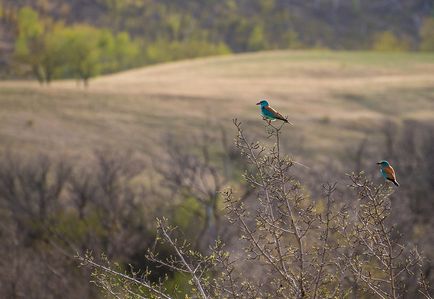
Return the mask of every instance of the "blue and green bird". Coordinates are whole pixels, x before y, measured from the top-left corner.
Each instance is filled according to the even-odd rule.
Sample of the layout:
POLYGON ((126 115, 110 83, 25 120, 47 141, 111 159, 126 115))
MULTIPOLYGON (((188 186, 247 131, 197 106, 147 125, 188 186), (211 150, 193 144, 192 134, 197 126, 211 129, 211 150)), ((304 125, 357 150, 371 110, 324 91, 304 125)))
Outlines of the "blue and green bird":
POLYGON ((380 172, 383 177, 387 180, 391 181, 392 182, 397 186, 399 186, 399 184, 396 179, 396 175, 394 170, 392 166, 390 165, 388 161, 383 160, 379 162, 376 163, 379 165, 380 165, 380 172))
POLYGON ((271 121, 280 120, 281 120, 292 125, 289 121, 278 112, 270 106, 269 107, 269 103, 265 100, 261 100, 261 101, 256 104, 256 105, 260 105, 261 113, 262 117, 263 115, 264 120, 267 120, 270 125, 271 123, 271 121))

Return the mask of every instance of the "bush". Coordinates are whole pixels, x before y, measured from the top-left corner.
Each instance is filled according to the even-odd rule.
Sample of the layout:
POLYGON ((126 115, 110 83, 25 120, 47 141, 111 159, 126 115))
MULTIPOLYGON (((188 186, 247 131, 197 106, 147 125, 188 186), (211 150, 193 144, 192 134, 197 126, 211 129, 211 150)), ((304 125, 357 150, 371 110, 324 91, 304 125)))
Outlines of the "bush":
POLYGON ((419 32, 420 32, 420 36, 421 40, 420 45, 420 50, 425 51, 434 51, 434 18, 428 18, 424 20, 419 32))
POLYGON ((408 51, 410 48, 410 43, 407 41, 403 39, 399 39, 396 35, 391 32, 387 31, 375 35, 372 47, 373 50, 378 51, 391 52, 408 51))
POLYGON ((148 45, 146 49, 145 59, 147 63, 156 63, 168 61, 174 61, 184 59, 207 56, 214 55, 223 55, 228 54, 232 51, 223 43, 213 44, 203 40, 170 41, 166 40, 159 40, 148 45))

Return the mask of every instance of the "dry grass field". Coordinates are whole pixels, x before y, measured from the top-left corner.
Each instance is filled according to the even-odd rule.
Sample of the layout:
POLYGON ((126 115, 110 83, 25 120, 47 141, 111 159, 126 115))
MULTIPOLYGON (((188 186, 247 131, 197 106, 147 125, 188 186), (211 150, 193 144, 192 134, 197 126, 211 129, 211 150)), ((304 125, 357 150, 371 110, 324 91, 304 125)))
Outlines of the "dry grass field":
POLYGON ((237 117, 259 134, 263 133, 263 125, 256 102, 263 98, 269 99, 271 104, 295 123, 295 127, 285 130, 287 143, 303 143, 303 151, 318 160, 327 159, 325 154, 338 151, 346 145, 351 144, 369 134, 375 134, 387 119, 400 123, 408 119, 434 122, 434 54, 307 51, 277 51, 201 59, 158 65, 97 78, 91 81, 89 88, 78 87, 75 81, 57 81, 48 86, 39 86, 36 82, 6 81, 0 82, 0 150, 23 151, 29 153, 42 151, 54 154, 85 155, 96 149, 109 147, 118 150, 126 150, 150 157, 159 152, 162 137, 169 132, 182 137, 205 128, 212 130, 219 125, 232 129, 232 118, 237 117))

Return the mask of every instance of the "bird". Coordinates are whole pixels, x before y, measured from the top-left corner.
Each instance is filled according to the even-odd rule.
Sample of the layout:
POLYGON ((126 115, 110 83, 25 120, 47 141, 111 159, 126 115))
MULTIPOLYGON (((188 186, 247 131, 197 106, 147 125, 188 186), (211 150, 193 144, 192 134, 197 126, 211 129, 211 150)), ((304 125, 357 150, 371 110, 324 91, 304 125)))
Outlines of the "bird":
POLYGON ((399 186, 399 183, 397 182, 395 172, 391 165, 390 165, 388 161, 383 160, 379 162, 376 163, 379 165, 380 165, 380 172, 383 177, 387 180, 391 181, 392 182, 397 186, 399 186))
POLYGON ((292 125, 292 123, 291 123, 278 112, 276 110, 269 106, 269 103, 265 100, 261 100, 261 101, 256 104, 256 105, 260 105, 261 111, 261 115, 263 116, 264 120, 267 120, 269 125, 270 123, 271 125, 271 121, 275 121, 277 119, 281 120, 292 125))

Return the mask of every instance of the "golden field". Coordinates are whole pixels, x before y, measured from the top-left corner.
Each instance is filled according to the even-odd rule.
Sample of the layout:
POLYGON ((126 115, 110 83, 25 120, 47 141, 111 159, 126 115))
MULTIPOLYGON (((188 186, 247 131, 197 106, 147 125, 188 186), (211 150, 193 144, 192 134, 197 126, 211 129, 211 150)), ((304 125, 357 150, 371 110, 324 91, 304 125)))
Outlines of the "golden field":
POLYGON ((434 122, 434 54, 410 53, 340 52, 318 51, 275 51, 200 59, 157 65, 96 78, 90 82, 87 90, 72 80, 54 82, 49 86, 41 86, 31 81, 0 81, 0 138, 1 150, 23 151, 27 153, 43 152, 81 156, 101 148, 132 151, 151 158, 160 152, 161 137, 170 133, 183 137, 206 129, 213 130, 220 125, 233 131, 232 120, 235 116, 258 134, 262 134, 264 124, 259 115, 259 110, 255 103, 264 98, 268 99, 273 107, 288 117, 296 125, 285 131, 286 143, 302 143, 304 153, 319 160, 326 159, 326 153, 338 151, 347 145, 353 144, 367 135, 375 135, 387 119, 399 123, 408 120, 434 122))

